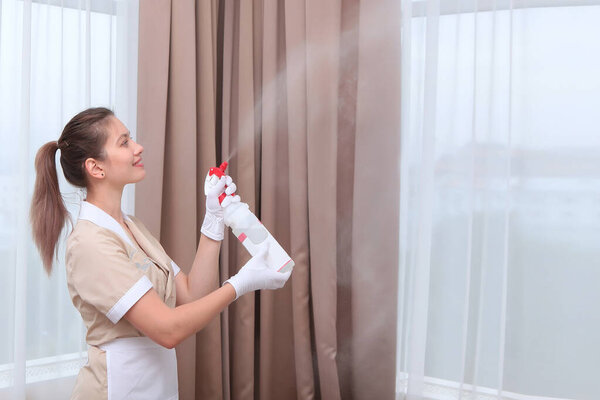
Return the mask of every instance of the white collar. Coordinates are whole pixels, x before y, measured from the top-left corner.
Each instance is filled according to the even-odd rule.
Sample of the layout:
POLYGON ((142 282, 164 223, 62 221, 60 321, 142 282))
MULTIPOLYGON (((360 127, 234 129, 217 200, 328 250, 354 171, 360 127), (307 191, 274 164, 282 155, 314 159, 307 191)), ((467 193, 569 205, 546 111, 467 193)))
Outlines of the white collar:
MULTIPOLYGON (((110 230, 118 235, 127 243, 131 246, 135 247, 131 240, 121 225, 111 216, 103 210, 96 206, 86 201, 82 201, 79 216, 79 220, 87 220, 103 228, 110 230)), ((123 212, 124 220, 131 221, 129 217, 123 212)))

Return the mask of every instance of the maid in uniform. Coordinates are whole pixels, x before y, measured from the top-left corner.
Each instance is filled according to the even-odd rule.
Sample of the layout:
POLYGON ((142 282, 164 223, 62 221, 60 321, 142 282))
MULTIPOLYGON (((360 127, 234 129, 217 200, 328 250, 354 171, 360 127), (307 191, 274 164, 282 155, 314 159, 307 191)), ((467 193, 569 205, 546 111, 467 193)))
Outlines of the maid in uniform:
POLYGON ((79 218, 67 240, 66 253, 67 282, 72 302, 80 313, 87 329, 88 363, 80 370, 71 399, 87 400, 154 399, 178 399, 176 356, 174 347, 184 339, 202 329, 229 304, 240 296, 253 290, 282 288, 291 273, 280 273, 269 269, 265 262, 267 247, 256 255, 220 288, 201 298, 198 293, 201 282, 200 268, 217 268, 221 241, 224 237, 223 206, 239 201, 239 196, 232 196, 236 188, 230 177, 224 176, 215 186, 205 181, 206 211, 195 261, 188 277, 171 259, 160 244, 137 218, 121 212, 121 199, 124 185, 142 180, 145 175, 142 157, 143 147, 132 140, 127 129, 109 109, 91 108, 76 115, 65 127, 58 141, 49 142, 40 148, 35 160, 37 174, 31 209, 33 236, 47 272, 51 272, 58 239, 68 217, 59 189, 55 161, 56 150, 60 150, 60 161, 65 177, 71 184, 87 189, 87 198, 82 203, 79 218), (217 199, 224 191, 227 195, 221 204, 217 199))

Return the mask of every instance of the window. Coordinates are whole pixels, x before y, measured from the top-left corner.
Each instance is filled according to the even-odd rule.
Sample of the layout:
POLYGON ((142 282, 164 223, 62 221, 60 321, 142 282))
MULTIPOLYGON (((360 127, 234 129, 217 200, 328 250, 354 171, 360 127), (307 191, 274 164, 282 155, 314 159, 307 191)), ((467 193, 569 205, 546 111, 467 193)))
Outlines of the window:
MULTIPOLYGON (((35 178, 34 159, 38 148, 46 142, 57 139, 68 120, 78 112, 90 106, 108 106, 127 125, 134 137, 136 133, 137 34, 138 2, 133 0, 91 1, 50 0, 44 1, 3 0, 0 4, 0 253, 3 277, 0 281, 0 370, 0 395, 7 390, 24 391, 24 385, 76 374, 86 358, 85 328, 71 302, 66 283, 64 265, 64 237, 60 244, 58 261, 50 278, 44 272, 37 250, 32 242, 28 218, 29 206, 35 178)), ((67 184, 61 170, 56 153, 59 181, 66 205, 75 223, 84 192, 67 184)), ((127 187, 124 194, 123 209, 133 214, 133 188, 127 187)))
POLYGON ((401 272, 399 310, 398 393, 413 390, 427 398, 457 399, 471 394, 477 398, 548 398, 581 399, 597 397, 596 382, 600 344, 596 335, 600 322, 594 310, 600 298, 595 284, 600 278, 596 260, 600 257, 600 136, 597 131, 600 124, 600 55, 600 1, 446 1, 412 2, 409 16, 403 15, 403 166, 401 225, 401 272))

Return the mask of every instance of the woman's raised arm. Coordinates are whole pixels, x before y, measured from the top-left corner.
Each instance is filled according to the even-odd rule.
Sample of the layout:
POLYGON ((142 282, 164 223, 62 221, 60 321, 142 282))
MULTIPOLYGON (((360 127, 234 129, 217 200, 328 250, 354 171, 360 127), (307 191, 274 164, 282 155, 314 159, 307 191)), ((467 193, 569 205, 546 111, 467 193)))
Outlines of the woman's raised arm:
POLYGON ((208 238, 202 233, 198 246, 191 270, 188 276, 182 271, 178 273, 175 279, 176 289, 176 304, 180 305, 188 303, 200 298, 208 293, 219 284, 219 271, 218 264, 221 242, 208 238))

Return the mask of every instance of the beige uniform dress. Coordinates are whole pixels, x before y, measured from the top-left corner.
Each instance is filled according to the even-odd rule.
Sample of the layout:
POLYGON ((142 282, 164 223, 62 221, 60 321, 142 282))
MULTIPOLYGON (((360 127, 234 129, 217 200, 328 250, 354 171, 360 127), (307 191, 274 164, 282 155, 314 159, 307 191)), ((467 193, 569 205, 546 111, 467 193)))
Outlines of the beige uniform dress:
POLYGON ((162 347, 146 337, 123 317, 132 306, 152 287, 169 307, 175 307, 176 295, 174 279, 180 268, 169 258, 159 243, 137 219, 127 215, 124 220, 135 238, 130 237, 116 220, 99 208, 84 201, 81 208, 79 219, 67 241, 66 258, 67 283, 73 304, 80 313, 87 328, 88 363, 80 370, 71 399, 85 400, 156 399, 178 399, 175 350, 162 347))

